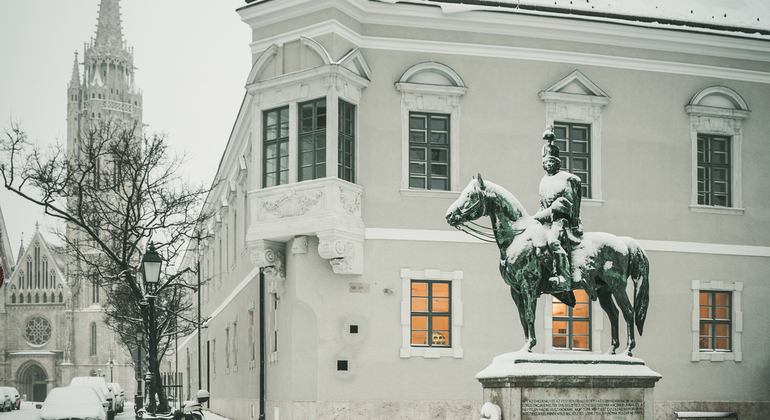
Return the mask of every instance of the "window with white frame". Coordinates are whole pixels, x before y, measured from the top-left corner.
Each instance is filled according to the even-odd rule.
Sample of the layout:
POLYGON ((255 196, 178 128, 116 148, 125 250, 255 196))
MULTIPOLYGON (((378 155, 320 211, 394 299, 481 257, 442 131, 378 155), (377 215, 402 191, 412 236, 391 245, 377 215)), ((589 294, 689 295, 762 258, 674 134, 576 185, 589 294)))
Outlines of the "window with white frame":
POLYGON ((729 361, 742 362, 742 347, 741 338, 743 330, 743 316, 741 298, 744 282, 704 281, 693 280, 691 286, 693 295, 692 302, 693 307, 692 316, 692 355, 691 360, 695 362, 709 360, 714 362, 729 361))
POLYGON ((598 300, 591 302, 586 293, 579 290, 575 292, 576 303, 575 307, 571 308, 557 299, 549 295, 541 297, 544 308, 544 320, 545 336, 549 337, 545 342, 545 353, 553 353, 564 351, 577 351, 602 354, 602 336, 604 317, 594 315, 603 313, 598 300))
POLYGON ((432 358, 448 357, 462 358, 461 333, 463 322, 461 294, 461 286, 463 275, 462 270, 444 271, 436 269, 414 270, 403 268, 401 272, 402 284, 402 303, 401 312, 402 334, 402 347, 400 353, 401 358, 417 357, 432 358))
POLYGON ((438 62, 423 62, 408 68, 395 85, 401 93, 402 123, 402 176, 401 189, 402 195, 431 196, 444 196, 449 192, 458 193, 461 188, 459 179, 460 99, 465 93, 467 89, 461 77, 450 67, 438 62))
POLYGON ((563 303, 556 298, 552 296, 552 347, 555 349, 561 349, 591 351, 591 305, 585 291, 581 290, 575 290, 574 294, 576 302, 573 308, 563 303))
POLYGON ((743 134, 742 121, 749 116, 750 111, 741 96, 732 89, 722 86, 712 86, 699 91, 685 108, 690 117, 690 133, 693 153, 692 158, 692 197, 690 207, 691 211, 698 212, 737 215, 742 215, 744 211, 742 207, 741 172, 741 154, 743 134))
POLYGON ((583 205, 602 205, 601 186, 601 154, 602 110, 609 102, 609 96, 578 69, 568 75, 539 93, 539 98, 546 103, 546 126, 553 125, 557 139, 562 138, 562 144, 558 144, 560 151, 566 156, 565 169, 580 177, 583 182, 583 205))
POLYGON ((263 150, 262 154, 263 158, 262 166, 263 170, 262 179, 262 187, 269 187, 289 183, 289 106, 279 108, 263 112, 263 150))
POLYGON ((559 148, 560 152, 559 156, 562 163, 562 169, 571 173, 577 176, 581 179, 581 192, 582 198, 591 198, 591 125, 583 124, 565 123, 555 122, 553 130, 555 137, 554 144, 559 148))
POLYGON ((336 177, 351 182, 355 182, 357 128, 355 111, 361 99, 362 90, 368 86, 371 71, 359 49, 353 49, 335 62, 328 51, 318 42, 306 37, 300 37, 298 51, 308 62, 319 63, 308 68, 283 74, 276 70, 275 60, 282 48, 276 45, 269 45, 256 61, 249 76, 247 89, 253 99, 252 107, 259 118, 252 118, 255 132, 262 133, 262 146, 251 149, 260 156, 253 156, 254 161, 263 163, 263 170, 257 184, 266 187, 328 177, 336 177), (282 140, 274 149, 266 148, 274 138, 282 140), (286 131, 278 130, 278 134, 273 135, 272 126, 285 127, 286 131), (278 155, 275 166, 267 161, 278 155), (330 89, 329 81, 335 84, 336 89, 330 89))

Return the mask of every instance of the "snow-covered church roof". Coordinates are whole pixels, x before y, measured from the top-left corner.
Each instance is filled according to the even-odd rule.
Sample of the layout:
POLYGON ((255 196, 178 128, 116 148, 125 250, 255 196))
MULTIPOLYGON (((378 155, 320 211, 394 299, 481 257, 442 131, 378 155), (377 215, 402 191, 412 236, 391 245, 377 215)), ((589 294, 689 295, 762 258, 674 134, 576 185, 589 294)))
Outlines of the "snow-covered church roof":
POLYGON ((495 10, 526 14, 567 15, 572 18, 671 27, 669 28, 691 29, 748 34, 770 35, 770 1, 765 0, 532 0, 378 0, 389 3, 417 3, 440 5, 445 12, 456 12, 476 10, 495 10))

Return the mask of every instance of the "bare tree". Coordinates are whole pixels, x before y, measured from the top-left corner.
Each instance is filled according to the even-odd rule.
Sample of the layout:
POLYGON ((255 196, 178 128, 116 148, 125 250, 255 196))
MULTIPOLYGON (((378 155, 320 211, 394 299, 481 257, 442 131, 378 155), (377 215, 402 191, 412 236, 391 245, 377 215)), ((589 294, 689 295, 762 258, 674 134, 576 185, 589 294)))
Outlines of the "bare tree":
POLYGON ((78 139, 69 143, 66 152, 60 144, 45 149, 28 143, 27 136, 18 123, 11 123, 0 140, 0 170, 5 188, 44 208, 46 214, 65 222, 66 229, 56 231, 69 253, 68 271, 78 284, 90 283, 104 295, 105 321, 128 347, 144 346, 149 356, 149 371, 154 374, 160 412, 170 409, 160 381, 160 360, 173 343, 174 334, 189 335, 197 326, 190 297, 193 286, 187 282, 189 270, 177 271, 174 264, 185 251, 190 237, 211 215, 201 211, 201 205, 212 187, 197 186, 185 181, 180 175, 184 155, 172 155, 164 134, 145 135, 135 126, 116 120, 86 121, 78 139), (157 287, 149 289, 141 279, 141 259, 150 240, 162 255, 164 269, 157 287), (151 319, 147 304, 148 298, 155 306, 155 318, 151 319), (136 333, 144 330, 146 340, 138 344, 136 333))

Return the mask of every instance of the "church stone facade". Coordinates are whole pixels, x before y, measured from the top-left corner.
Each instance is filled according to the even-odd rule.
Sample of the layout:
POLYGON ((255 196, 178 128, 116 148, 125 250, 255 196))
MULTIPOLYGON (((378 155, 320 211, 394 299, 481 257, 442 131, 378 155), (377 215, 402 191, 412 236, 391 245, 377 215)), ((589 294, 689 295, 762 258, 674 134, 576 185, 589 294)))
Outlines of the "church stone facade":
MULTIPOLYGON (((1 288, 0 319, 2 353, 0 357, 0 376, 5 380, 0 385, 15 386, 28 400, 43 401, 51 388, 68 385, 72 377, 102 375, 108 381, 120 382, 128 401, 132 400, 136 383, 130 353, 103 321, 103 292, 87 279, 71 275, 76 263, 73 257, 47 243, 37 229, 26 249, 22 246, 15 269, 11 272, 2 260, 7 282, 1 288)), ((76 52, 67 94, 67 151, 76 154, 77 144, 86 124, 109 120, 142 126, 142 94, 134 82, 133 51, 123 40, 118 0, 100 0, 96 34, 86 45, 81 63, 76 52)), ((77 235, 77 230, 68 226, 67 235, 77 235)))

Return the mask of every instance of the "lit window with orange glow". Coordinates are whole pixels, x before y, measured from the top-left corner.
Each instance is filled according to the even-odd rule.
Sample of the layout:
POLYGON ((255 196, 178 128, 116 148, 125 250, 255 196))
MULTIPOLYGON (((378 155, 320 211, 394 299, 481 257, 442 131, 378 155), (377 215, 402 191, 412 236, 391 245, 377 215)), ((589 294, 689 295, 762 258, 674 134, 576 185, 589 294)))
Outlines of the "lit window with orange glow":
POLYGON ((730 292, 720 292, 708 291, 699 293, 699 311, 700 315, 699 330, 699 351, 707 351, 726 352, 732 350, 731 341, 731 335, 732 327, 730 314, 731 310, 730 306, 731 296, 730 292))
POLYGON ((553 331, 552 342, 553 349, 591 350, 590 340, 591 322, 591 307, 586 292, 582 290, 575 290, 574 293, 576 299, 576 303, 574 307, 570 307, 553 297, 552 312, 553 331))
POLYGON ((450 282, 438 281, 412 281, 411 286, 411 346, 451 347, 450 327, 451 323, 451 289, 450 282))

